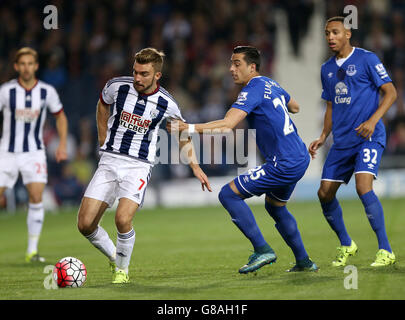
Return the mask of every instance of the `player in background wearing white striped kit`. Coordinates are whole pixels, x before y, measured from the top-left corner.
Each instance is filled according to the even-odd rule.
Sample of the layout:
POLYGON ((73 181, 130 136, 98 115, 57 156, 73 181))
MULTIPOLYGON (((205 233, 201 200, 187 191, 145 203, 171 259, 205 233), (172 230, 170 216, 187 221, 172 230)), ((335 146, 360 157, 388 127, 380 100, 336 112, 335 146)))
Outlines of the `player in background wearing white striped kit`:
MULTIPOLYGON (((100 96, 97 106, 97 125, 101 156, 98 167, 85 192, 78 214, 78 229, 88 240, 108 258, 113 276, 112 283, 129 283, 128 269, 135 241, 135 232, 132 225, 133 216, 142 203, 155 158, 159 126, 166 119, 183 119, 177 104, 168 92, 160 86, 158 82, 162 75, 162 67, 164 54, 153 48, 145 48, 136 54, 133 69, 133 77, 118 77, 107 82, 100 96), (116 198, 120 200, 115 215, 115 222, 117 229, 116 247, 107 233, 99 224, 101 218, 107 208, 112 206, 116 198), (113 105, 113 113, 110 115, 110 105, 113 105)), ((179 141, 179 148, 192 151, 187 154, 193 174, 201 181, 202 189, 206 188, 211 191, 208 179, 198 164, 190 138, 185 141, 179 141)))
POLYGON ((3 113, 3 129, 0 144, 0 197, 7 188, 13 188, 20 172, 29 197, 27 221, 28 233, 28 246, 25 258, 27 262, 46 261, 38 253, 38 243, 42 228, 44 217, 44 208, 42 202, 42 196, 47 180, 47 169, 45 149, 43 141, 43 127, 48 109, 55 117, 57 130, 60 141, 55 156, 57 162, 67 159, 66 142, 68 126, 66 117, 58 95, 54 87, 37 79, 35 74, 39 66, 37 53, 33 48, 25 47, 17 51, 14 63, 14 67, 18 74, 18 78, 4 83, 0 88, 0 109, 3 113))

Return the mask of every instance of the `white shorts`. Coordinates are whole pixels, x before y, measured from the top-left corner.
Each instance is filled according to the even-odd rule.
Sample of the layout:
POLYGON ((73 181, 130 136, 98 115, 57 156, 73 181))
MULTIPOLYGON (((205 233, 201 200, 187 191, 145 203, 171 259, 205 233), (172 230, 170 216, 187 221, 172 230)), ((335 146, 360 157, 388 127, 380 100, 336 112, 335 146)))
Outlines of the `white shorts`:
POLYGON ((137 203, 142 206, 143 201, 146 189, 151 173, 152 165, 129 157, 111 154, 112 153, 103 152, 100 159, 98 167, 83 196, 106 202, 110 208, 114 203, 116 199, 127 198, 137 203))
POLYGON ((43 150, 36 151, 15 153, 11 152, 0 151, 0 187, 12 188, 15 184, 18 178, 19 172, 21 174, 24 185, 31 183, 47 183, 47 167, 45 151, 43 150))

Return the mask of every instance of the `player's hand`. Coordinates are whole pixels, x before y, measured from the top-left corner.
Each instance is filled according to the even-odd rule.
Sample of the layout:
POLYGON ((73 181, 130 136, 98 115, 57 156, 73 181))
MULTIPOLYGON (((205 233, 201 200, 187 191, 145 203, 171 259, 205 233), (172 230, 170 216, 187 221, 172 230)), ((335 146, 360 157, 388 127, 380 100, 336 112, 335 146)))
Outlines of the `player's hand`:
POLYGON ((193 173, 197 179, 201 182, 202 190, 205 191, 205 187, 209 192, 212 192, 212 190, 207 176, 206 175, 199 166, 194 168, 193 169, 193 173))
POLYGON ((325 140, 325 139, 321 137, 316 140, 310 143, 308 150, 310 154, 312 159, 314 159, 316 158, 317 150, 324 144, 325 140))
POLYGON ((363 137, 364 139, 368 139, 373 135, 375 128, 376 123, 369 119, 361 124, 356 128, 354 129, 357 131, 357 135, 359 135, 363 137))
POLYGON ((55 158, 57 163, 61 162, 62 161, 67 160, 67 155, 66 146, 62 145, 59 145, 55 152, 55 158))
POLYGON ((169 133, 176 132, 181 132, 188 129, 188 124, 180 120, 174 120, 170 121, 167 121, 167 123, 166 127, 169 133))

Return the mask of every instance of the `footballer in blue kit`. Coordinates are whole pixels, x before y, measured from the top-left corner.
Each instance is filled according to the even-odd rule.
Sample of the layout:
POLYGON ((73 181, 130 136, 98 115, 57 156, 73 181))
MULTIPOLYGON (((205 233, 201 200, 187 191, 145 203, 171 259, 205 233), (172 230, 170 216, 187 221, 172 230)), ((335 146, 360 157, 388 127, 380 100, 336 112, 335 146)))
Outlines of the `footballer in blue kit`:
POLYGON ((378 57, 372 52, 359 48, 352 47, 350 43, 351 31, 344 26, 344 17, 333 17, 327 21, 325 29, 326 39, 334 55, 321 66, 322 97, 327 104, 321 136, 310 144, 309 149, 310 154, 314 158, 319 147, 323 145, 331 131, 333 135, 333 143, 325 161, 318 195, 324 215, 331 227, 336 233, 340 241, 336 258, 332 263, 333 266, 345 266, 348 258, 357 252, 357 245, 349 236, 343 221, 342 210, 336 197, 336 193, 341 184, 349 182, 353 174, 355 175, 356 189, 364 207, 371 225, 377 236, 379 247, 375 261, 370 266, 377 267, 389 265, 396 261, 388 240, 385 228, 383 209, 379 200, 373 190, 373 181, 377 176, 379 166, 386 141, 386 135, 382 117, 396 99, 396 90, 387 72, 378 57), (380 102, 380 89, 384 95, 380 102))
MULTIPOLYGON (((289 112, 294 113, 299 111, 298 103, 275 81, 259 74, 260 62, 260 53, 256 48, 249 46, 240 46, 233 49, 230 71, 235 84, 244 86, 236 101, 231 107, 223 119, 201 124, 187 124, 180 121, 176 123, 178 131, 188 130, 189 133, 196 132, 202 133, 208 130, 225 131, 232 129, 246 117, 250 128, 255 129, 257 146, 265 160, 264 164, 248 171, 237 177, 227 185, 223 186, 219 194, 219 199, 221 203, 231 216, 232 220, 244 235, 249 239, 253 246, 254 252, 249 258, 247 263, 239 269, 239 273, 247 273, 255 271, 265 265, 274 263, 278 257, 263 237, 251 210, 244 200, 250 197, 265 194, 265 207, 270 216, 276 221, 275 225, 282 237, 292 250, 296 260, 295 266, 288 271, 317 271, 318 267, 309 257, 305 249, 295 218, 286 208, 286 204, 290 197, 297 182, 303 177, 310 162, 310 156, 305 145, 297 133, 297 129, 289 116, 289 112)), ((173 124, 168 124, 168 130, 176 130, 173 124)))
POLYGON ((288 115, 288 104, 291 99, 289 94, 276 82, 268 77, 257 76, 252 78, 242 90, 237 100, 231 107, 245 111, 250 128, 256 129, 256 139, 257 145, 266 162, 265 164, 250 170, 246 173, 235 178, 234 183, 238 190, 244 197, 259 196, 264 193, 271 197, 284 202, 288 201, 297 181, 303 176, 310 162, 310 157, 305 145, 298 135, 296 127, 288 115))

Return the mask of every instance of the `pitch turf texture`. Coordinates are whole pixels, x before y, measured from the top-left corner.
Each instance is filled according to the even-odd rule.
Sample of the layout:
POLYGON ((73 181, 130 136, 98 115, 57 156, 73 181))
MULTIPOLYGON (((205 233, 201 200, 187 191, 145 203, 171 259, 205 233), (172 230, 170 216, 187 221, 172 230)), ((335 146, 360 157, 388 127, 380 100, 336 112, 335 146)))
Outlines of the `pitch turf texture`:
MULTIPOLYGON (((382 199, 385 212, 386 226, 390 241, 397 258, 396 265, 381 269, 374 269, 369 265, 374 260, 377 249, 376 239, 359 200, 341 201, 348 231, 359 247, 358 255, 349 259, 349 264, 356 266, 358 275, 358 289, 344 289, 345 277, 354 276, 352 272, 344 274, 344 269, 330 267, 336 252, 337 238, 323 217, 318 202, 290 203, 288 207, 295 216, 308 253, 321 269, 318 273, 286 273, 285 270, 291 267, 294 260, 293 255, 276 230, 273 221, 262 206, 252 206, 257 221, 265 237, 278 256, 276 264, 265 266, 255 274, 239 275, 238 268, 247 262, 251 247, 249 243, 231 221, 226 211, 221 207, 158 209, 144 209, 137 213, 134 220, 136 239, 130 270, 131 284, 113 286, 106 258, 91 245, 76 229, 76 209, 68 210, 54 214, 47 212, 40 244, 40 252, 46 259, 48 264, 55 264, 61 257, 74 256, 83 261, 87 268, 88 278, 84 287, 52 290, 44 289, 44 264, 28 264, 23 261, 26 247, 26 213, 21 211, 12 216, 4 212, 0 212, 0 299, 87 299, 200 300, 257 299, 261 300, 278 299, 405 299, 405 256, 404 249, 405 199, 382 199)), ((109 212, 104 217, 101 224, 108 231, 114 242, 116 238, 113 213, 109 212)))

